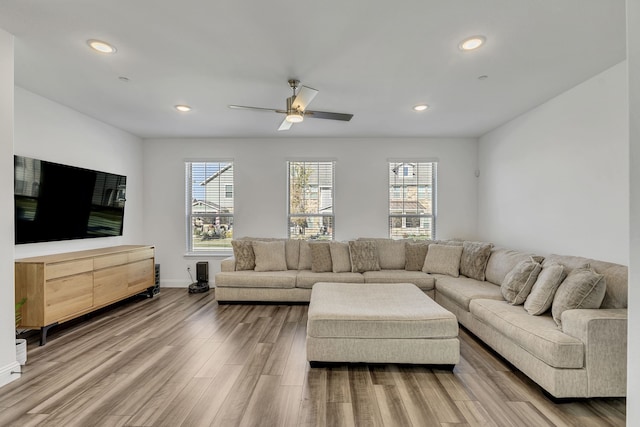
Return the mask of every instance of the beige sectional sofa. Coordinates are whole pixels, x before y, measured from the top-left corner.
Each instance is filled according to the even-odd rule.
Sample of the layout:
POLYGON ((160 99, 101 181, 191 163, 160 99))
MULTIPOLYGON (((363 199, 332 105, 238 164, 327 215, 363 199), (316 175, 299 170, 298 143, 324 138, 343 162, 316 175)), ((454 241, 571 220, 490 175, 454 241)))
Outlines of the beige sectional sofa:
POLYGON ((474 334, 556 398, 609 397, 626 395, 627 293, 627 266, 573 256, 550 255, 543 258, 510 249, 483 246, 484 258, 468 248, 478 248, 478 242, 428 242, 425 261, 418 271, 415 265, 416 248, 423 244, 389 239, 362 239, 347 243, 320 243, 281 239, 242 239, 245 249, 256 248, 254 269, 238 270, 235 257, 222 260, 222 271, 215 276, 216 298, 219 302, 308 302, 313 284, 320 282, 357 283, 412 283, 457 317, 458 322, 474 334), (585 273, 591 279, 588 296, 580 294, 577 306, 586 306, 589 298, 595 297, 595 308, 563 309, 557 300, 566 295, 572 280, 585 273), (533 294, 542 289, 542 277, 553 271, 561 271, 563 275, 556 277, 558 291, 546 303, 552 308, 534 307, 542 315, 531 315, 533 294), (378 263, 369 266, 372 248, 378 263), (521 287, 514 291, 508 287, 513 283, 520 283, 521 287), (353 254, 361 254, 364 245, 364 261, 353 254), (521 300, 514 304, 504 299, 521 300), (529 269, 523 274, 521 270, 524 266, 529 269), (274 267, 284 269, 273 272, 274 267))

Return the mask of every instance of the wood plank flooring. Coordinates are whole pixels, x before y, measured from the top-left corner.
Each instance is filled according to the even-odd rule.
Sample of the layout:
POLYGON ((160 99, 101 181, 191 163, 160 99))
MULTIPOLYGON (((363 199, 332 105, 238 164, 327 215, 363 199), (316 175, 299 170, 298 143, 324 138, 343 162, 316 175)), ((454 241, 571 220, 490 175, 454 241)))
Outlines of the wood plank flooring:
POLYGON ((307 305, 217 305, 213 290, 204 294, 188 294, 186 289, 164 289, 153 299, 136 298, 102 311, 88 318, 51 329, 47 346, 38 347, 36 335, 29 338, 28 361, 21 378, 0 389, 0 426, 368 426, 581 426, 625 426, 626 399, 590 399, 558 404, 551 402, 534 383, 490 350, 463 328, 460 333, 462 359, 452 372, 408 365, 341 365, 310 369, 305 352, 307 305))

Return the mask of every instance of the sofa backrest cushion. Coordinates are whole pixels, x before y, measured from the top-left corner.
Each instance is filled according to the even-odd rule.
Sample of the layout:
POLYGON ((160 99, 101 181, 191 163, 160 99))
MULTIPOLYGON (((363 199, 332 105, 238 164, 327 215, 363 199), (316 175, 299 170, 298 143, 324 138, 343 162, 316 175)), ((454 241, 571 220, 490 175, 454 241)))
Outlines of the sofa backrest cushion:
POLYGON ((504 280, 506 276, 519 262, 528 260, 533 254, 526 253, 504 248, 493 248, 485 270, 485 280, 494 284, 500 286, 504 280))
POLYGON ((404 269, 406 261, 405 254, 405 248, 406 242, 403 240, 381 239, 375 241, 378 251, 379 263, 380 269, 394 269, 392 270, 404 269))
POLYGON ((627 308, 628 301, 627 297, 628 293, 628 267, 623 265, 581 257, 552 254, 546 257, 543 265, 554 262, 564 265, 568 275, 573 269, 582 267, 588 264, 599 274, 603 274, 606 285, 605 295, 600 308, 627 308))

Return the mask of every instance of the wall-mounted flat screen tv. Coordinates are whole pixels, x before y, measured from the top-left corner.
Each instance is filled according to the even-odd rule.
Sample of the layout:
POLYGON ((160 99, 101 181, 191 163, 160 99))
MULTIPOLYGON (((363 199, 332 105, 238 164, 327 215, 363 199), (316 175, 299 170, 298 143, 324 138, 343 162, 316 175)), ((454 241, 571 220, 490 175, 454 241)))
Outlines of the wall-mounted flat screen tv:
POLYGON ((114 236, 122 236, 126 187, 126 176, 76 167, 20 156, 14 156, 15 241, 17 244, 114 236))

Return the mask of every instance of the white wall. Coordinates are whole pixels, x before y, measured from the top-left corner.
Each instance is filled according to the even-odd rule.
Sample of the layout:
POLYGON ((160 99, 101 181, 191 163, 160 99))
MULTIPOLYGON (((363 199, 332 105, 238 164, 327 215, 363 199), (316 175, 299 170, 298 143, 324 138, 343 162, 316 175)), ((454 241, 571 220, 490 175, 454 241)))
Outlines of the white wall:
POLYGON ((640 327, 640 167, 640 103, 640 0, 627 1, 627 36, 628 58, 629 92, 630 144, 630 214, 631 239, 630 252, 629 305, 628 350, 628 361, 627 426, 640 426, 640 368, 637 362, 640 358, 640 335, 637 331, 640 327))
POLYGON ((14 304, 13 244, 14 240, 13 223, 13 209, 9 208, 13 202, 13 115, 14 81, 13 36, 0 29, 0 200, 5 209, 0 210, 0 356, 0 386, 20 377, 10 372, 20 371, 20 367, 16 361, 15 343, 14 304))
POLYGON ((533 251, 542 255, 553 253, 577 255, 629 265, 629 196, 627 66, 624 62, 613 67, 481 137, 478 150, 478 165, 481 174, 478 189, 478 228, 481 239, 518 249, 533 251))
POLYGON ((235 172, 235 203, 234 236, 260 236, 287 237, 286 206, 286 184, 287 180, 286 159, 336 159, 334 212, 336 216, 335 235, 336 240, 346 240, 357 237, 388 237, 388 204, 387 160, 401 158, 438 158, 438 205, 437 238, 474 238, 476 230, 476 177, 477 143, 475 139, 218 139, 144 140, 145 222, 145 241, 156 245, 157 260, 161 266, 161 282, 163 286, 185 286, 190 283, 186 267, 190 266, 194 272, 195 261, 209 261, 210 281, 219 267, 220 258, 186 258, 185 193, 184 161, 196 159, 233 159, 235 172))
POLYGON ((15 257, 20 258, 44 254, 73 251, 126 244, 148 244, 143 239, 143 184, 142 161, 142 141, 137 137, 16 86, 15 91, 15 154, 75 166, 119 174, 127 176, 125 215, 123 227, 123 236, 54 242, 15 245, 15 257))

